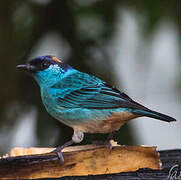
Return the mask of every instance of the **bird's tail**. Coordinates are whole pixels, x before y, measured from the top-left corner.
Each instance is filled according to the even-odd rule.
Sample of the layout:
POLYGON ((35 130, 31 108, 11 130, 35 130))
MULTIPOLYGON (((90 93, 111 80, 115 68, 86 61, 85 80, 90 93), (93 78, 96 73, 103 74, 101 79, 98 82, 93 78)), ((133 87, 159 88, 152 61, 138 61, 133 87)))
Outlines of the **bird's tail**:
POLYGON ((175 121, 177 120, 173 118, 164 114, 154 111, 148 109, 144 110, 138 109, 134 109, 133 112, 134 114, 138 114, 139 115, 153 118, 167 122, 170 122, 175 121))

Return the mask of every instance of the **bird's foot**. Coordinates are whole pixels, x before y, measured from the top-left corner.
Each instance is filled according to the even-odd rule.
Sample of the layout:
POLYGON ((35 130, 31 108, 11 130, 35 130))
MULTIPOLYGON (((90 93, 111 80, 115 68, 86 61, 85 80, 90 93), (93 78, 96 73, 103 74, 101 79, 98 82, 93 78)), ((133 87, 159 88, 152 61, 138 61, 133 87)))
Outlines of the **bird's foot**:
POLYGON ((71 140, 67 142, 63 145, 58 147, 50 153, 56 153, 59 159, 60 159, 60 163, 63 164, 64 164, 64 158, 62 152, 63 149, 68 146, 72 145, 74 142, 75 141, 71 140))
POLYGON ((111 151, 113 147, 111 143, 111 139, 113 138, 114 134, 114 132, 111 132, 107 138, 107 141, 106 139, 105 143, 109 148, 111 151))
POLYGON ((109 139, 109 141, 105 141, 104 143, 107 147, 108 146, 109 149, 112 150, 112 145, 110 141, 109 139))
POLYGON ((59 159, 61 164, 64 164, 64 158, 62 153, 62 149, 63 149, 62 146, 58 147, 50 153, 56 153, 59 159))

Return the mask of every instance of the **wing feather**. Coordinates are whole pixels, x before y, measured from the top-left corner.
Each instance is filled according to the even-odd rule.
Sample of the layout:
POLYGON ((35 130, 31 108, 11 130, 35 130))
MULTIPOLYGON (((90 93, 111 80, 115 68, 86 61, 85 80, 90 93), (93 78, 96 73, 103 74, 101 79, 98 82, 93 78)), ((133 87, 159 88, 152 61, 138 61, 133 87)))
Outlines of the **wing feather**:
POLYGON ((137 103, 133 103, 135 102, 129 97, 115 88, 114 88, 106 83, 102 83, 102 85, 84 87, 77 90, 71 92, 67 94, 63 97, 59 97, 57 98, 58 102, 62 107, 67 108, 78 108, 97 109, 107 109, 124 107, 131 108, 137 108, 141 106, 137 103))
POLYGON ((76 71, 76 73, 70 75, 63 79, 59 82, 51 87, 52 89, 53 98, 60 107, 67 108, 77 108, 98 109, 104 109, 119 108, 123 107, 126 108, 141 109, 145 109, 145 107, 134 101, 128 96, 117 89, 106 83, 98 78, 95 77, 87 74, 76 71))

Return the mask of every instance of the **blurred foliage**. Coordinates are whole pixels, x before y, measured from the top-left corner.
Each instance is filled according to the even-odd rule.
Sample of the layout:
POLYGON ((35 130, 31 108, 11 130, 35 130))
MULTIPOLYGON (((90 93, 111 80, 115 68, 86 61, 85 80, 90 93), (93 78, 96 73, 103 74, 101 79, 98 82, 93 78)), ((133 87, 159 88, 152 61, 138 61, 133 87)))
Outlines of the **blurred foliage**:
MULTIPOLYGON (((35 82, 29 77, 22 73, 17 72, 15 66, 26 61, 36 49, 39 41, 49 32, 56 32, 57 34, 71 51, 65 61, 82 71, 93 74, 113 84, 116 84, 116 79, 114 71, 112 67, 112 60, 106 48, 115 32, 117 19, 120 11, 125 8, 132 9, 144 17, 144 26, 142 30, 145 35, 151 35, 155 28, 162 18, 168 17, 178 25, 179 30, 181 30, 181 13, 180 9, 181 5, 181 1, 169 1, 158 0, 154 2, 150 0, 145 1, 141 0, 116 0, 112 1, 100 0, 48 0, 44 1, 36 0, 18 0, 14 1, 10 0, 0 1, 0 37, 1 41, 0 48, 1 65, 0 67, 1 87, 0 91, 1 97, 0 126, 2 127, 6 126, 6 132, 8 135, 14 127, 21 113, 26 111, 32 105, 37 107, 38 114, 37 129, 37 134, 39 145, 44 146, 50 145, 49 140, 54 134, 54 129, 58 128, 61 133, 58 138, 55 145, 59 145, 71 138, 72 132, 71 128, 67 127, 50 117, 41 103, 39 89, 35 82), (18 108, 13 105, 17 103, 19 104, 18 108)), ((131 144, 134 139, 131 134, 128 126, 125 126, 116 134, 121 144, 131 144)), ((3 149, 4 145, 0 144, 0 149, 3 149)), ((89 140, 92 140, 93 135, 90 135, 89 140)), ((98 136, 93 136, 97 138, 98 136)))

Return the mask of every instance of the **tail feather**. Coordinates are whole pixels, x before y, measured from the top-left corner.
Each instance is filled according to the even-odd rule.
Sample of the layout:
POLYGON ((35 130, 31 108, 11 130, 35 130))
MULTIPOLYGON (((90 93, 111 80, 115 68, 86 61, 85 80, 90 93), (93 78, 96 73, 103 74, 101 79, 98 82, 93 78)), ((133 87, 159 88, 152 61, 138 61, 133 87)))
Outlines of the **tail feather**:
POLYGON ((144 110, 139 109, 135 109, 134 111, 133 109, 133 113, 144 116, 153 118, 167 122, 177 121, 176 120, 176 119, 164 114, 154 111, 148 109, 144 110))

